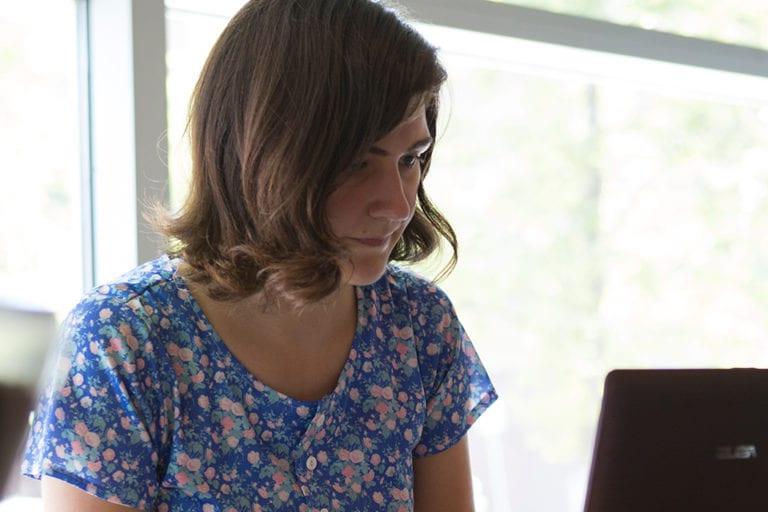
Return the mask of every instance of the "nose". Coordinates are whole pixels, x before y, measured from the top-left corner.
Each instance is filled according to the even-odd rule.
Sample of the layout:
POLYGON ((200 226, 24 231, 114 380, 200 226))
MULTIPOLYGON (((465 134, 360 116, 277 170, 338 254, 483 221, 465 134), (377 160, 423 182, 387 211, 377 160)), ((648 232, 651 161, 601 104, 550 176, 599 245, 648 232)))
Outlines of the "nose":
POLYGON ((381 170, 376 173, 377 179, 371 180, 371 195, 373 199, 369 207, 369 213, 371 217, 385 219, 398 222, 403 222, 409 220, 411 213, 411 199, 409 194, 415 194, 415 191, 411 191, 396 162, 383 164, 381 170))

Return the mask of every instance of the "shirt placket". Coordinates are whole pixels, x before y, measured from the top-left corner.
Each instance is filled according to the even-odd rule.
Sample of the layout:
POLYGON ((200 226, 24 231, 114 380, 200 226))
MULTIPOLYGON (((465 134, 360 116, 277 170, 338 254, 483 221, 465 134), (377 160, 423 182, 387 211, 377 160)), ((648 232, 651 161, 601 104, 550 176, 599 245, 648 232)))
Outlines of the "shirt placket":
POLYGON ((326 425, 326 419, 330 416, 330 411, 321 405, 293 454, 293 465, 294 473, 307 506, 314 512, 329 512, 329 508, 317 506, 317 498, 323 487, 317 483, 319 462, 316 456, 319 450, 325 443, 329 434, 326 432, 322 439, 317 439, 318 434, 326 425))

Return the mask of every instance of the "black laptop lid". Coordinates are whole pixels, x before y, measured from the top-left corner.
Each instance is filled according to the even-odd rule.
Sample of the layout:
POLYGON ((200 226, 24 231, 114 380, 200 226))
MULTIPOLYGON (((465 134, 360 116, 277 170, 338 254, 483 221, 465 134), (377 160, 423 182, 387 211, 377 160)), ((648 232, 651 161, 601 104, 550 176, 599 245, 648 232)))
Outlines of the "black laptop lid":
POLYGON ((676 511, 716 512, 768 511, 768 472, 766 442, 768 435, 768 370, 746 369, 724 370, 614 370, 607 377, 596 439, 585 512, 657 512, 676 511))

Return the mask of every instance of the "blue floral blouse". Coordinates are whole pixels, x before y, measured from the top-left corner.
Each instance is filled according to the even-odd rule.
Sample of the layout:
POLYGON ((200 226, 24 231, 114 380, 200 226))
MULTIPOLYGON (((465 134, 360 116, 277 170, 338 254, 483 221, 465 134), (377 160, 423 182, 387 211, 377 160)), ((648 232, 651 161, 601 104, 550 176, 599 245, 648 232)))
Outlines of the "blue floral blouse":
POLYGON ((40 400, 29 438, 22 473, 38 479, 44 474, 63 480, 103 499, 145 510, 193 512, 234 511, 410 511, 413 507, 413 458, 434 454, 455 445, 498 395, 444 292, 428 281, 392 264, 375 284, 356 287, 358 322, 353 344, 334 391, 318 401, 296 400, 261 383, 231 353, 213 329, 177 271, 179 260, 164 255, 85 295, 62 324, 58 358, 40 400))

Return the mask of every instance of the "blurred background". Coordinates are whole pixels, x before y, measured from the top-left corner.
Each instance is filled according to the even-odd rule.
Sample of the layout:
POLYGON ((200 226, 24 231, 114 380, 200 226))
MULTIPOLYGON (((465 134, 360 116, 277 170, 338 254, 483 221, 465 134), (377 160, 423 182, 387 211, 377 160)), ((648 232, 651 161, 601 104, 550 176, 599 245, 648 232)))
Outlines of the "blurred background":
MULTIPOLYGON (((439 48, 450 77, 444 95, 434 160, 425 187, 458 232, 461 256, 455 272, 442 281, 501 396, 470 432, 476 511, 578 511, 582 509, 604 376, 611 368, 768 367, 768 85, 768 4, 762 0, 525 0, 505 2, 478 0, 401 0, 418 30, 439 48)), ((190 165, 184 131, 189 96, 208 50, 242 1, 168 0, 12 0, 0 10, 0 392, 3 420, 0 471, 11 466, 0 511, 38 507, 36 483, 17 477, 21 438, 54 328, 85 290, 157 255, 157 244, 140 220, 142 200, 158 198, 177 208, 185 194, 190 165)), ((416 268, 433 278, 447 260, 444 253, 416 268)))

